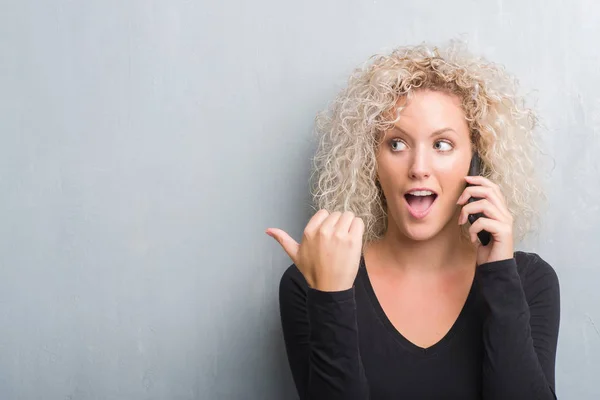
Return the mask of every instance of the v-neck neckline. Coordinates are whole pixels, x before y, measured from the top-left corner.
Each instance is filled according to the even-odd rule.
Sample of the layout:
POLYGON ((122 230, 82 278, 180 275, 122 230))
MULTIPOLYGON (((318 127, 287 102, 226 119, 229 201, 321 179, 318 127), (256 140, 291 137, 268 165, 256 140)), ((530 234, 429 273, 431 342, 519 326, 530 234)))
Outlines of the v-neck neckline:
POLYGON ((435 355, 445 347, 447 347, 452 339, 462 326, 473 301, 475 286, 476 274, 474 275, 469 292, 458 316, 446 334, 437 342, 425 348, 417 345, 408 339, 396 328, 388 317, 377 297, 373 286, 368 274, 363 254, 361 254, 359 272, 362 276, 365 288, 369 299, 379 319, 392 336, 405 348, 409 351, 415 354, 425 356, 435 355))

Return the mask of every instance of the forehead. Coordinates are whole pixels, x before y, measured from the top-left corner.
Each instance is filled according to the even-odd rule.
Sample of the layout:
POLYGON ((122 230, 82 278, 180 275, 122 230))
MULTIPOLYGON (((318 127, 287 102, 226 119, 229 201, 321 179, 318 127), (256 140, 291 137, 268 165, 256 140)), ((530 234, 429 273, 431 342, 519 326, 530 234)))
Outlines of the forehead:
POLYGON ((439 121, 466 123, 466 115, 462 106, 461 99, 456 95, 439 91, 425 90, 419 90, 412 93, 410 97, 403 97, 398 100, 395 116, 399 117, 399 120, 406 120, 410 121, 415 120, 421 123, 435 123, 439 121))
POLYGON ((470 141, 471 139, 469 124, 464 111, 461 98, 454 94, 438 91, 420 89, 407 96, 402 97, 396 102, 396 107, 390 110, 386 116, 388 121, 394 123, 391 127, 381 133, 381 139, 397 136, 407 138, 427 140, 437 137, 443 133, 454 137, 454 139, 462 142, 463 140, 470 141))
POLYGON ((468 125, 466 120, 466 116, 461 103, 461 99, 456 95, 439 91, 423 90, 419 90, 412 93, 410 97, 404 97, 399 99, 392 115, 396 118, 395 125, 403 130, 416 131, 411 133, 416 134, 422 131, 430 131, 442 129, 448 127, 458 131, 468 130, 468 125))

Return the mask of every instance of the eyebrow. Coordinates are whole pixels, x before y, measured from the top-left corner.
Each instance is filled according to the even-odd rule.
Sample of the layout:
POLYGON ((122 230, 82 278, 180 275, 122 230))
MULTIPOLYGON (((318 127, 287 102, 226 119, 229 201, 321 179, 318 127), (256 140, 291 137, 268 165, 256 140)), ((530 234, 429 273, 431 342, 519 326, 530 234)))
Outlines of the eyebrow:
MULTIPOLYGON (((456 133, 457 132, 453 129, 449 127, 444 127, 446 128, 443 128, 433 131, 430 136, 431 137, 437 136, 446 132, 451 131, 456 133)), ((394 130, 398 131, 408 136, 410 136, 408 133, 399 127, 398 126, 394 126, 393 129, 394 130)))

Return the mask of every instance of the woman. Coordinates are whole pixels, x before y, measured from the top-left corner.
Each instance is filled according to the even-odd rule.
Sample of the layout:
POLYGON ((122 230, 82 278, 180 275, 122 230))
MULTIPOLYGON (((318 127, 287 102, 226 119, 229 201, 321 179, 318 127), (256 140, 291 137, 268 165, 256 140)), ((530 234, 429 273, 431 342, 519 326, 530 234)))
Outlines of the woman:
POLYGON ((516 83, 499 66, 469 55, 463 46, 452 43, 444 50, 423 45, 399 48, 389 54, 373 56, 369 65, 356 70, 328 113, 321 113, 316 122, 321 141, 315 159, 314 199, 319 209, 307 224, 300 245, 281 229, 269 228, 266 233, 276 239, 294 262, 283 275, 280 286, 280 308, 286 351, 300 399, 555 399, 554 368, 559 326, 559 282, 553 268, 536 254, 514 250, 514 243, 531 230, 542 194, 535 180, 535 143, 532 135, 537 119, 516 93, 516 83), (481 176, 467 176, 473 156, 480 156, 481 176), (479 238, 486 230, 492 239, 484 246, 479 238), (482 213, 472 224, 467 216, 482 213))

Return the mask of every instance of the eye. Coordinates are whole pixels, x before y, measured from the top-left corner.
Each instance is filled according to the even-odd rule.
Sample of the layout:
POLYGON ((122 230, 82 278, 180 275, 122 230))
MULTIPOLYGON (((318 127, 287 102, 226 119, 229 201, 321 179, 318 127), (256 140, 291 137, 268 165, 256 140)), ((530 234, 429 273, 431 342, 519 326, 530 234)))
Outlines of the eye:
POLYGON ((392 147, 392 151, 397 152, 404 150, 406 148, 406 144, 402 141, 398 139, 392 139, 391 142, 392 147))
POLYGON ((434 146, 435 149, 442 152, 446 152, 452 150, 453 146, 451 143, 445 140, 439 140, 441 141, 437 141, 434 146))

